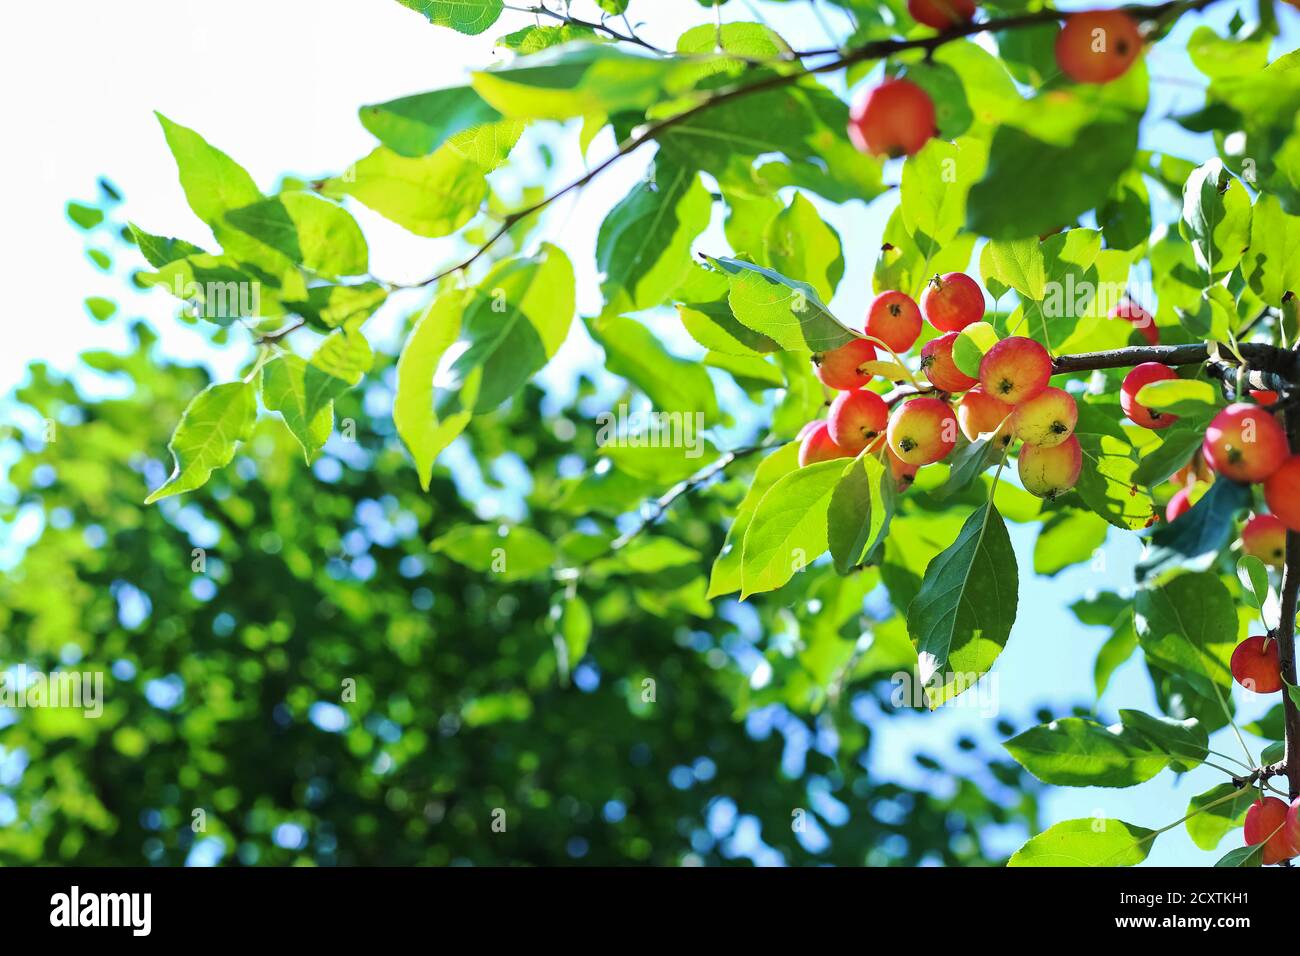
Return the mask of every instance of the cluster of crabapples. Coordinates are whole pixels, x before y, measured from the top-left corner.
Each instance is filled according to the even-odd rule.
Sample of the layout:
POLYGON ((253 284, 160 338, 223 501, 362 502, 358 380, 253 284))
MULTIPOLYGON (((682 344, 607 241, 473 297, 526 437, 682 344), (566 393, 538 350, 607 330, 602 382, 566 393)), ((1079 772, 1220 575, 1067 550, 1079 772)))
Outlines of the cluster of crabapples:
POLYGON ((1078 414, 1073 396, 1050 385, 1054 365, 1046 349, 1033 339, 1013 336, 997 341, 982 355, 976 379, 959 369, 952 352, 962 330, 984 319, 984 292, 970 276, 956 272, 933 277, 918 303, 902 291, 883 291, 869 306, 863 337, 814 357, 817 376, 827 388, 837 390, 826 420, 809 423, 801 433, 800 464, 870 453, 886 454, 901 491, 910 485, 920 467, 943 460, 956 447, 959 429, 972 443, 985 435, 1004 448, 1020 438, 1019 473, 1024 488, 1037 495, 1051 499, 1075 486, 1082 465, 1082 449, 1073 434, 1078 414), (919 367, 932 388, 907 399, 892 410, 884 397, 869 387, 877 363, 877 346, 899 357, 915 347, 926 321, 940 334, 921 347, 919 367))
MULTIPOLYGON (((937 131, 935 107, 928 93, 918 85, 904 78, 889 78, 870 89, 853 105, 849 128, 850 137, 859 149, 872 155, 894 157, 916 154, 937 131)), ((1122 10, 1096 10, 1069 14, 1054 43, 1055 60, 1062 73, 1076 83, 1105 84, 1123 75, 1142 52, 1142 38, 1136 21, 1122 10)), ((975 0, 908 0, 908 12, 916 22, 942 32, 960 30, 973 20, 976 10, 975 0)))
MULTIPOLYGON (((1216 474, 1241 484, 1261 484, 1270 513, 1256 513, 1247 520, 1241 536, 1242 551, 1275 568, 1285 565, 1288 531, 1300 531, 1300 455, 1291 454, 1287 434, 1270 408, 1279 398, 1274 392, 1252 391, 1253 402, 1237 402, 1220 411, 1208 425, 1200 451, 1173 479, 1181 487, 1168 504, 1165 518, 1172 523, 1193 507, 1197 495, 1216 474)), ((1250 807, 1244 824, 1247 845, 1264 844, 1261 857, 1266 865, 1300 856, 1300 798, 1289 806, 1283 800, 1267 795, 1250 807)), ((1250 636, 1239 644, 1231 655, 1230 670, 1236 682, 1261 695, 1282 692, 1285 686, 1277 640, 1270 636, 1250 636)), ((1137 401, 1139 391, 1150 383, 1178 378, 1173 369, 1154 363, 1145 363, 1128 372, 1121 389, 1121 405, 1131 421, 1146 428, 1163 429, 1173 424, 1177 417, 1147 408, 1137 401)))

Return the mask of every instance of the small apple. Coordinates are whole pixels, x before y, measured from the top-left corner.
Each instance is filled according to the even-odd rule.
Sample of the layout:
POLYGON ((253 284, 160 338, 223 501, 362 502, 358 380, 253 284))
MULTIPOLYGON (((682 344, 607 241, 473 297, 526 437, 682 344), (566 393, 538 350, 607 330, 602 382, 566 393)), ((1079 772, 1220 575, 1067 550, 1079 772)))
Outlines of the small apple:
POLYGON ((1064 442, 1056 446, 1046 447, 1025 444, 1021 446, 1018 458, 1018 470, 1022 485, 1030 493, 1050 500, 1069 491, 1077 484, 1082 469, 1082 451, 1077 437, 1072 435, 1064 442))
POLYGON ((936 275, 927 285, 920 302, 921 311, 933 327, 942 332, 957 332, 983 318, 985 307, 983 292, 977 283, 964 273, 953 272, 942 276, 936 275))
POLYGON ((876 393, 865 389, 860 389, 841 393, 831 404, 828 417, 828 429, 831 440, 848 454, 855 456, 884 435, 888 425, 889 409, 884 400, 876 393))
POLYGON ((971 388, 978 384, 978 380, 967 376, 958 369, 953 360, 952 349, 960 333, 950 332, 926 343, 921 352, 921 370, 928 380, 938 389, 949 392, 961 392, 971 388))
POLYGON ((851 111, 848 131, 850 139, 860 151, 871 155, 897 157, 916 154, 936 132, 935 111, 931 97, 920 87, 906 79, 890 78, 872 88, 855 101, 851 111))
POLYGON ((1241 539, 1244 553, 1255 557, 1270 566, 1280 568, 1285 564, 1287 530, 1284 524, 1273 514, 1257 514, 1249 518, 1242 532, 1241 539))
POLYGON ((980 381, 986 392, 1010 405, 1016 405, 1038 394, 1048 387, 1052 373, 1052 360, 1046 349, 1035 340, 1024 337, 1009 337, 998 342, 984 355, 980 365, 980 381))
POLYGON ((798 461, 800 466, 851 456, 831 439, 827 422, 819 421, 803 436, 798 453, 798 461))
POLYGON ((893 414, 887 430, 889 448, 906 464, 920 466, 941 460, 951 452, 956 443, 958 428, 956 417, 947 403, 932 397, 918 397, 905 402, 893 414))
POLYGON ((877 359, 877 352, 874 346, 864 339, 855 338, 844 345, 830 351, 814 355, 815 373, 820 381, 829 388, 846 391, 861 388, 869 383, 872 376, 862 370, 862 366, 877 359))
POLYGON ((886 443, 886 448, 892 475, 900 492, 906 491, 913 483, 920 466, 906 463, 898 457, 890 446, 886 443))
POLYGON ((1012 421, 1012 427, 1017 438, 1027 443, 1043 447, 1052 447, 1063 443, 1073 434, 1078 418, 1078 410, 1075 398, 1060 388, 1048 387, 1033 397, 1016 406, 1012 421))
POLYGON ((1066 76, 1079 83, 1107 83, 1123 75, 1142 52, 1142 40, 1135 20, 1121 10, 1094 10, 1069 15, 1055 42, 1055 57, 1058 65, 1066 76))
POLYGON ((1281 690, 1284 684, 1281 671, 1278 642, 1263 636, 1251 636, 1239 643, 1231 655, 1230 670, 1235 680, 1246 689, 1262 694, 1275 693, 1281 690))
POLYGON ((1271 413, 1249 403, 1236 403, 1219 412, 1208 426, 1202 448, 1206 459, 1217 473, 1240 483, 1263 482, 1276 471, 1288 455, 1288 441, 1283 428, 1271 413))
POLYGON ((909 15, 919 23, 941 31, 969 22, 973 19, 976 9, 975 0, 908 0, 907 7, 909 15))
POLYGON ((897 354, 905 353, 913 347, 922 329, 923 319, 916 303, 907 293, 891 290, 883 292, 874 299, 869 308, 865 325, 865 334, 883 342, 897 354))
POLYGON ((1014 409, 990 395, 978 384, 965 393, 958 405, 956 414, 963 433, 972 443, 982 435, 994 434, 994 441, 1005 447, 1012 439, 1011 420, 1014 409))
POLYGON ((1130 322, 1146 341, 1148 345, 1154 346, 1159 344, 1160 339, 1159 331, 1151 314, 1140 306, 1130 300, 1125 299, 1114 308, 1111 313, 1111 319, 1120 319, 1130 322))
POLYGON ((1121 385, 1120 398, 1121 407, 1128 418, 1136 424, 1149 429, 1162 429, 1168 427, 1177 421, 1177 416, 1151 409, 1138 403, 1137 396, 1144 386, 1153 382, 1176 379, 1178 374, 1172 369, 1159 363, 1149 362, 1138 365, 1129 372, 1121 385))
POLYGON ((1265 499, 1273 515, 1291 532, 1300 532, 1300 455, 1294 455, 1287 458, 1265 482, 1265 499))
POLYGON ((1262 862, 1266 865, 1273 865, 1297 856, 1297 848, 1289 833, 1290 808, 1283 800, 1270 796, 1266 796, 1252 804, 1248 810, 1244 822, 1244 838, 1247 845, 1254 846, 1263 843, 1262 862))

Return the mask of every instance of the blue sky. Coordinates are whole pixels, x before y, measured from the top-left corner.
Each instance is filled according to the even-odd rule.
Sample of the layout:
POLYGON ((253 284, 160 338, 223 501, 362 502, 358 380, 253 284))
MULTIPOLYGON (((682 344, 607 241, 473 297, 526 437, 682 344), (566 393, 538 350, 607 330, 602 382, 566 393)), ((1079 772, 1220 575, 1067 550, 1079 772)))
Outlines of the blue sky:
MULTIPOLYGON (((147 229, 210 244, 210 236, 187 207, 152 110, 196 129, 243 164, 266 190, 284 173, 315 175, 338 171, 374 147, 355 115, 359 105, 462 82, 464 69, 500 61, 493 39, 532 20, 512 12, 483 37, 467 38, 432 26, 391 0, 227 0, 218 8, 193 0, 136 0, 124 6, 76 0, 59 4, 22 4, 9 9, 0 54, 0 80, 10 92, 8 126, 19 133, 0 156, 11 222, 0 234, 2 258, 23 276, 7 288, 8 330, 0 361, 0 396, 18 383, 31 359, 71 371, 83 349, 125 346, 124 316, 146 315, 163 334, 163 347, 172 356, 209 362, 219 375, 229 375, 249 354, 240 347, 215 352, 203 337, 173 319, 174 305, 165 294, 131 294, 122 278, 136 263, 118 262, 112 275, 100 272, 84 257, 84 240, 63 215, 68 199, 94 199, 96 178, 107 174, 126 196, 125 214, 147 229), (113 298, 123 306, 118 318, 103 325, 90 320, 82 301, 93 294, 113 298)), ((1138 542, 1112 536, 1104 572, 1081 566, 1048 581, 1022 573, 1020 617, 997 671, 1004 710, 1021 725, 1039 703, 1091 701, 1093 656, 1106 633, 1080 628, 1067 605, 1086 591, 1130 588, 1138 542)), ((1099 813, 1147 826, 1160 826, 1181 816, 1190 797, 1224 778, 1203 768, 1177 782, 1169 774, 1129 791, 1055 789, 1047 801, 1049 821, 1099 813)), ((565 246, 578 269, 579 309, 590 314, 600 305, 591 249, 603 214, 643 175, 644 161, 637 157, 613 168, 580 195, 562 201, 547 216, 543 234, 565 246)), ((1154 97, 1144 137, 1147 144, 1193 159, 1209 158, 1209 144, 1160 118, 1199 106, 1201 82, 1174 39, 1148 55, 1154 97)), ((896 200, 888 195, 870 206, 820 207, 846 240, 846 279, 831 306, 846 321, 858 322, 870 297, 869 277, 886 219, 896 200)), ((993 722, 976 711, 955 709, 885 722, 877 736, 879 773, 916 783, 926 780, 909 756, 968 727, 989 740, 993 722)), ((419 240, 361 207, 354 207, 370 241, 373 271, 390 280, 422 278, 448 253, 450 240, 419 240)), ((848 23, 824 3, 825 24, 781 4, 734 1, 724 8, 726 19, 752 19, 755 8, 795 46, 827 46, 826 24, 842 39, 848 23)), ((644 35, 666 46, 706 15, 693 0, 633 0, 631 13, 654 11, 644 35)), ((1119 706, 1156 709, 1143 670, 1132 661, 1118 672, 1098 711, 1108 722, 1119 706)), ((578 334, 543 376, 555 390, 569 389, 574 368, 600 359, 600 351, 578 334)), ((1151 863, 1206 863, 1216 858, 1194 848, 1181 828, 1157 840, 1151 863)), ((574 131, 550 136, 563 180, 583 168, 574 131)), ((419 300, 409 297, 384 310, 369 329, 376 341, 391 340, 397 317, 419 300)), ((1300 30, 1300 13, 1282 5, 1286 36, 1276 49, 1291 49, 1300 30)), ((668 318, 651 321, 685 355, 690 343, 668 318)), ((1019 528, 1014 535, 1022 569, 1031 566, 1032 534, 1019 528)), ((1223 26, 1232 4, 1192 21, 1223 26)), ((613 144, 607 132, 591 147, 591 157, 607 155, 613 144)), ((1217 748, 1241 756, 1229 732, 1215 741, 1217 748)), ((1242 700, 1243 719, 1252 719, 1267 706, 1242 700)), ((1174 215, 1167 203, 1157 213, 1166 220, 1174 215)))

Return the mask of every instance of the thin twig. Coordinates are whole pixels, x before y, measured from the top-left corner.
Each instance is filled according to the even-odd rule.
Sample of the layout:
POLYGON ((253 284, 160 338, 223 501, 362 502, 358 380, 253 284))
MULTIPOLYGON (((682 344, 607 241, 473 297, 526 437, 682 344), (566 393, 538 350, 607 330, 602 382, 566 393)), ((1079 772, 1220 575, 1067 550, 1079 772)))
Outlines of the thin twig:
MULTIPOLYGON (((717 92, 695 106, 662 120, 649 124, 622 144, 613 155, 555 192, 513 214, 466 258, 422 281, 409 285, 386 283, 390 289, 424 288, 451 274, 465 270, 482 258, 520 221, 540 212, 562 197, 585 186, 617 162, 674 127, 717 107, 740 98, 793 85, 810 75, 835 72, 856 64, 911 50, 930 52, 948 43, 978 34, 1019 29, 1057 22, 1065 15, 1054 9, 963 24, 935 35, 908 39, 892 38, 869 42, 846 52, 827 63, 769 76, 755 83, 743 83, 717 92)), ((1172 0, 1161 4, 1120 8, 1139 18, 1150 19, 1202 10, 1219 0, 1172 0)), ((807 51, 797 56, 807 57, 841 52, 829 50, 807 51)), ((556 14, 543 7, 529 12, 556 14)))

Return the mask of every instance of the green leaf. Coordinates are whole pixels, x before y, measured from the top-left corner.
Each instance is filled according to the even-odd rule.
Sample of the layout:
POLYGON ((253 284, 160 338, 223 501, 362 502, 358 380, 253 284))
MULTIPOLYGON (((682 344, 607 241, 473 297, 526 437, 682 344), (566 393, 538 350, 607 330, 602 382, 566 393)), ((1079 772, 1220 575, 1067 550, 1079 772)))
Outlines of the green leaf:
POLYGON ((1197 262, 1212 278, 1225 275, 1236 266, 1250 241, 1251 202, 1244 186, 1224 169, 1222 161, 1215 158, 1198 168, 1187 180, 1183 194, 1183 233, 1191 242, 1197 262))
POLYGON ((84 300, 85 307, 97 321, 105 321, 117 312, 117 304, 111 300, 101 297, 89 297, 84 300))
POLYGON ((830 301, 844 273, 844 262, 840 238, 834 229, 825 223, 812 204, 800 193, 796 193, 788 207, 771 220, 764 235, 767 260, 774 271, 809 284, 823 302, 830 301))
POLYGON ((1052 515, 1043 526, 1038 536, 1034 550, 1034 569, 1037 574, 1051 576, 1068 567, 1091 560, 1097 551, 1105 542, 1109 526, 1107 522, 1090 512, 1067 510, 1052 515))
POLYGON ((159 270, 164 266, 194 255, 205 255, 204 250, 184 240, 157 236, 145 232, 132 223, 128 227, 133 239, 148 263, 159 270))
POLYGON ((1280 309, 1285 294, 1290 290, 1300 295, 1300 216, 1287 215, 1276 196, 1263 192, 1257 199, 1251 220, 1250 245, 1242 260, 1242 272, 1250 287, 1267 305, 1280 309))
POLYGON ((771 486, 757 505, 744 535, 741 562, 741 598, 781 587, 828 549, 828 512, 832 496, 844 472, 845 464, 842 460, 832 460, 803 467, 780 478, 771 486))
POLYGON ((952 355, 953 361, 960 371, 973 378, 979 378, 979 367, 985 353, 997 343, 998 337, 995 329, 992 324, 982 321, 967 326, 961 331, 953 344, 952 355))
POLYGON ((928 563, 919 593, 907 609, 908 629, 919 650, 920 681, 926 689, 928 705, 933 709, 972 686, 991 666, 1006 644, 1017 611, 1018 577, 1015 556, 1001 515, 991 503, 970 514, 954 543, 928 563))
POLYGON ((1154 382, 1143 386, 1136 397, 1139 404, 1149 408, 1183 417, 1194 417, 1207 420, 1217 411, 1220 401, 1217 391, 1210 381, 1180 378, 1154 382))
POLYGON ((710 262, 730 277, 729 303, 736 319, 749 329, 769 337, 783 349, 818 352, 827 351, 845 344, 857 336, 837 320, 822 303, 812 287, 751 263, 729 258, 716 259, 710 258, 710 262))
POLYGON ((716 420, 719 413, 714 387, 706 369, 696 361, 690 361, 669 353, 650 329, 636 320, 616 315, 607 315, 588 322, 589 331, 606 352, 606 369, 611 373, 628 379, 645 393, 656 411, 704 416, 706 421, 716 420))
POLYGON ((408 336, 397 363, 397 382, 393 413, 396 430, 414 459, 422 488, 429 490, 434 460, 468 425, 476 398, 468 383, 461 408, 440 419, 434 408, 434 380, 442 356, 459 337, 463 310, 470 294, 461 290, 450 290, 437 297, 424 312, 408 336))
POLYGON ((1180 567, 1202 570, 1208 568, 1231 539, 1236 515, 1250 503, 1250 493, 1248 488, 1221 477, 1187 512, 1172 523, 1159 525, 1150 537, 1148 548, 1135 568, 1135 577, 1140 582, 1169 569, 1180 567))
POLYGON ((983 174, 987 160, 987 148, 979 139, 963 136, 954 143, 934 137, 916 154, 904 162, 900 187, 900 207, 907 230, 927 255, 932 255, 941 247, 955 239, 966 219, 966 197, 971 187, 983 174))
POLYGON ((713 201, 694 170, 659 161, 652 178, 639 184, 612 210, 601 225, 596 246, 596 265, 605 277, 601 287, 606 300, 606 313, 643 310, 660 305, 683 283, 692 267, 691 245, 708 224, 713 201))
POLYGON ((69 218, 80 228, 84 230, 91 230, 104 221, 104 214, 102 210, 96 207, 76 202, 69 202, 66 207, 66 212, 69 218))
POLYGON ((220 225, 226 212, 259 202, 263 197, 251 176, 237 163, 223 152, 212 146, 196 132, 173 122, 159 112, 157 115, 169 147, 177 163, 182 187, 191 208, 209 226, 220 225))
POLYGON ((1262 866, 1262 856, 1266 843, 1261 843, 1253 846, 1245 846, 1233 849, 1213 865, 1217 867, 1255 867, 1262 866))
POLYGON ((233 459, 238 442, 248 440, 257 411, 255 387, 251 381, 210 385, 197 395, 185 410, 169 444, 175 463, 173 473, 165 483, 146 498, 145 503, 150 504, 169 496, 194 490, 204 485, 214 470, 225 466, 233 459))
POLYGON ((326 338, 309 362, 291 353, 281 355, 262 369, 262 396, 264 405, 270 410, 280 412, 288 428, 302 446, 309 465, 326 442, 333 428, 333 406, 336 399, 358 384, 373 362, 373 353, 363 336, 355 330, 338 330, 326 338))
POLYGON ((333 410, 331 402, 315 403, 309 395, 306 381, 308 362, 295 354, 285 354, 268 363, 262 370, 261 378, 262 400, 267 410, 280 412, 288 428, 303 448, 306 460, 310 464, 328 439, 333 427, 333 410))
POLYGON ((410 158, 425 156, 436 150, 458 134, 503 119, 502 114, 488 104, 471 87, 462 86, 412 95, 378 104, 363 106, 359 116, 364 127, 396 154, 410 158))
POLYGON ((1165 482, 1190 461, 1195 453, 1203 444, 1206 423, 1196 420, 1183 420, 1160 432, 1156 443, 1145 452, 1132 476, 1132 480, 1137 484, 1151 488, 1165 482))
POLYGON ((745 495, 736 509, 735 516, 725 538, 723 546, 712 567, 707 595, 709 599, 738 591, 741 587, 742 544, 753 515, 761 499, 777 480, 793 472, 799 467, 797 459, 798 445, 794 442, 789 442, 764 458, 757 467, 745 495))
POLYGON ((432 24, 449 27, 463 34, 474 35, 483 33, 497 21, 504 9, 504 0, 398 0, 402 5, 423 14, 432 24))
POLYGON ((1145 860, 1158 832, 1114 819, 1085 818, 1061 822, 1032 838, 1010 858, 1007 866, 1094 867, 1133 866, 1145 860))
MULTIPOLYGON (((519 722, 526 721, 533 713, 533 701, 522 691, 516 690, 506 692, 482 695, 466 702, 461 712, 461 719, 466 726, 471 728, 491 725, 505 721, 519 722)), ((439 2, 439 0, 400 0, 400 2, 439 2)))
POLYGON ((571 118, 642 111, 686 89, 694 72, 687 63, 635 53, 613 44, 567 44, 524 57, 503 68, 473 72, 470 85, 491 106, 504 115, 518 118, 563 120, 571 118))
POLYGON ((1210 699, 1230 691, 1232 680, 1228 662, 1237 642, 1238 627, 1237 612, 1230 594, 1217 575, 1200 571, 1179 575, 1159 587, 1139 590, 1135 605, 1135 623, 1140 643, 1148 659, 1182 676, 1201 694, 1210 699))
POLYGON ((1118 407, 1103 407, 1080 402, 1075 435, 1079 440, 1083 456, 1082 468, 1076 491, 1088 507, 1111 524, 1122 529, 1137 530, 1145 527, 1153 512, 1150 496, 1136 488, 1134 476, 1136 465, 1132 446, 1117 421, 1118 407))
POLYGON ((554 547, 545 536, 530 528, 522 526, 461 525, 436 539, 429 545, 432 551, 446 554, 454 560, 474 570, 487 574, 499 575, 504 582, 544 576, 556 559, 554 547))
POLYGON ((536 256, 511 259, 498 264, 479 285, 464 311, 460 337, 466 348, 451 365, 450 376, 458 383, 481 377, 473 410, 480 413, 492 410, 517 391, 552 358, 566 338, 573 319, 575 288, 573 269, 566 255, 557 247, 545 242, 536 256))
POLYGON ((1040 235, 1076 221, 1080 215, 1104 202, 1112 183, 1132 164, 1138 143, 1138 116, 1116 121, 1107 119, 1082 128, 1073 144, 1053 145, 1015 127, 1002 125, 994 133, 985 176, 970 189, 967 205, 967 228, 974 233, 997 239, 1014 239, 1040 235), (1054 183, 1050 190, 1025 189, 1025 183, 1054 183))
POLYGON ((1170 758, 1169 762, 1172 769, 1179 773, 1188 772, 1203 763, 1208 755, 1208 732, 1196 719, 1178 720, 1168 717, 1148 715, 1140 711, 1129 709, 1120 709, 1119 714, 1125 730, 1132 736, 1144 736, 1170 758))
POLYGON ((1202 850, 1214 850, 1228 832, 1243 825, 1247 811, 1257 797, 1257 791, 1250 787, 1236 788, 1230 783, 1222 783, 1192 798, 1187 809, 1186 829, 1193 842, 1202 850), (1236 793, 1235 799, 1225 799, 1236 793))
POLYGON ((1262 614, 1270 592, 1269 578, 1266 566, 1260 559, 1251 555, 1244 555, 1237 561, 1237 575, 1245 594, 1257 611, 1262 614))
POLYGON ((1169 756, 1150 739, 1121 725, 1107 727, 1090 720, 1070 717, 1034 727, 1005 742, 1004 746, 1019 764, 1044 783, 1062 786, 1130 787, 1149 780, 1169 765, 1169 756))
POLYGON ((893 482, 893 476, 877 458, 865 455, 852 461, 835 487, 830 500, 828 516, 828 545, 837 571, 844 576, 858 566, 887 530, 892 499, 885 499, 884 482, 893 482))
POLYGON ((1098 651, 1094 664, 1094 685, 1099 700, 1105 692, 1111 678, 1118 667, 1130 659, 1138 646, 1138 642, 1131 612, 1127 611, 1121 618, 1117 620, 1111 635, 1098 651))
POLYGON ((230 225, 278 251, 291 261, 326 277, 358 275, 368 272, 368 250, 365 238, 352 216, 338 205, 309 192, 293 191, 225 212, 225 219, 230 225))
POLYGON ((422 237, 441 237, 455 232, 477 213, 487 194, 487 185, 481 167, 448 144, 425 157, 407 158, 381 146, 359 161, 343 176, 329 179, 322 185, 322 192, 330 197, 351 196, 377 213, 422 237))

